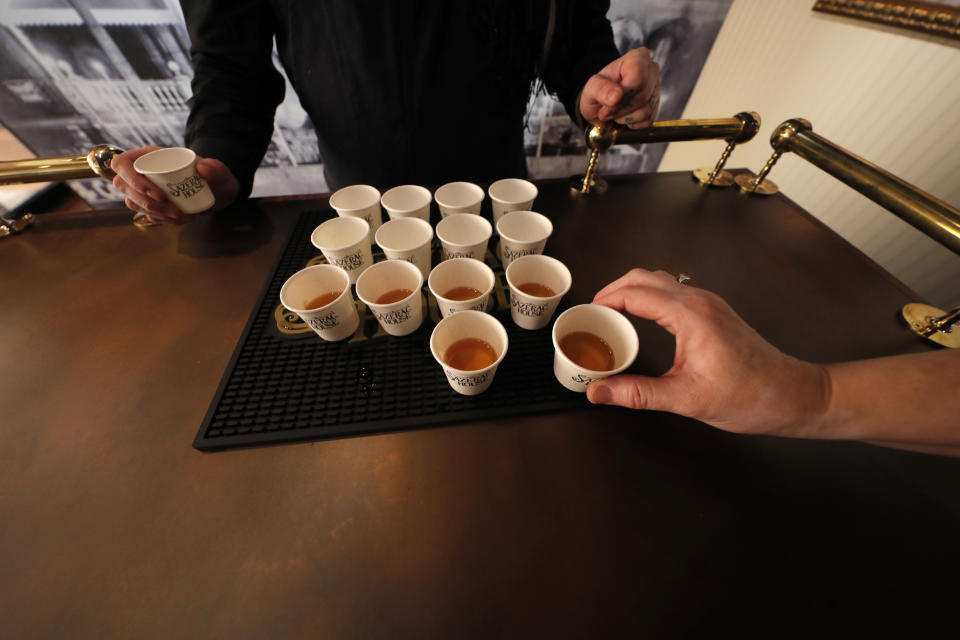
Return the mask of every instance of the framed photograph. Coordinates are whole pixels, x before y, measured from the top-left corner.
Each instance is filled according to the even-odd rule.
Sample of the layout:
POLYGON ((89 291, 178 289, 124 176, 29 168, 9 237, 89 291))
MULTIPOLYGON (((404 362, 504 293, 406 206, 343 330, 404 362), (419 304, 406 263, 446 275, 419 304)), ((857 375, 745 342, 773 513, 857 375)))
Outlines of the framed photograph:
POLYGON ((942 0, 938 2, 926 2, 895 0, 817 0, 812 10, 845 16, 909 29, 960 40, 960 0, 942 0))

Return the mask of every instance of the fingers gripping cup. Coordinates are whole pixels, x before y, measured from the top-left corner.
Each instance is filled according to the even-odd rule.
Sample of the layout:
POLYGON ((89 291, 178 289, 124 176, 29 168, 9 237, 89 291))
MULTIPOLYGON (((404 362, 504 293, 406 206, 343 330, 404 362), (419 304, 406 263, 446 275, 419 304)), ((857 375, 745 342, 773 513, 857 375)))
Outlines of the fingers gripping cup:
POLYGON ((338 190, 330 197, 329 204, 342 217, 355 217, 364 219, 370 227, 370 242, 373 243, 374 237, 382 222, 380 200, 381 194, 377 189, 371 186, 362 184, 348 186, 338 190))
POLYGON ((496 279, 491 268, 481 261, 469 258, 455 258, 440 263, 432 270, 428 279, 428 287, 437 301, 441 316, 446 317, 467 310, 485 311, 496 279))
POLYGON ((434 234, 433 229, 429 223, 419 218, 401 218, 389 221, 382 225, 375 235, 375 240, 389 260, 404 260, 415 265, 419 268, 424 279, 428 277, 431 267, 431 244, 434 234))
POLYGON ((361 274, 356 283, 357 296, 364 302, 386 332, 396 336, 404 336, 416 330, 422 324, 422 297, 421 290, 423 278, 418 267, 406 261, 388 260, 373 265, 361 274))
POLYGON ((339 217, 328 220, 317 227, 311 235, 311 243, 321 251, 329 263, 342 268, 348 272, 351 284, 355 283, 360 274, 374 262, 369 241, 369 226, 364 219, 352 217, 339 217))
POLYGON ((296 272, 283 285, 280 292, 281 303, 288 309, 294 312, 322 338, 327 341, 338 341, 350 337, 356 330, 359 324, 359 318, 351 291, 349 276, 346 271, 339 267, 331 265, 315 265, 296 272))
POLYGON ((165 194, 183 213, 190 214, 201 213, 214 205, 215 200, 208 184, 197 172, 195 167, 197 158, 193 150, 181 147, 159 149, 142 155, 134 163, 134 169, 164 190, 165 194))
POLYGON ((488 193, 491 199, 494 224, 498 223, 500 219, 505 213, 518 210, 529 210, 538 194, 538 189, 534 184, 526 180, 513 178, 505 178, 492 183, 488 189, 488 193))
POLYGON ((583 393, 591 382, 620 373, 632 364, 638 353, 639 341, 635 330, 630 321, 620 313, 608 307, 594 304, 585 304, 572 307, 560 315, 554 324, 552 336, 555 351, 554 372, 557 379, 565 388, 583 393))
POLYGON ((415 185, 403 185, 389 189, 381 198, 381 204, 388 214, 391 220, 408 217, 416 217, 429 222, 430 218, 430 204, 432 200, 432 195, 429 190, 424 187, 415 185))
POLYGON ((459 258, 472 258, 482 261, 485 257, 488 241, 492 234, 492 225, 483 217, 476 215, 457 214, 448 216, 440 221, 436 227, 436 233, 441 243, 444 259, 459 258))
POLYGON ((572 282, 571 274, 565 265, 554 258, 542 255, 528 255, 513 261, 506 270, 506 277, 510 292, 511 316, 515 324, 524 329, 539 329, 547 325, 555 312, 560 300, 570 289, 572 282))
POLYGON ((485 196, 483 189, 477 185, 469 182, 453 182, 444 185, 437 189, 434 195, 434 200, 436 201, 442 217, 458 213, 480 214, 482 202, 485 196))
POLYGON ((492 382, 497 368, 507 353, 508 339, 506 331, 500 322, 491 315, 477 311, 464 311, 441 320, 433 330, 430 341, 431 352, 442 368, 452 388, 458 393, 465 395, 476 395, 486 390, 492 382))
POLYGON ((543 253, 547 241, 553 230, 552 222, 544 215, 530 211, 514 211, 504 215, 497 224, 497 230, 500 236, 499 252, 502 263, 505 269, 514 260, 522 256, 543 253))

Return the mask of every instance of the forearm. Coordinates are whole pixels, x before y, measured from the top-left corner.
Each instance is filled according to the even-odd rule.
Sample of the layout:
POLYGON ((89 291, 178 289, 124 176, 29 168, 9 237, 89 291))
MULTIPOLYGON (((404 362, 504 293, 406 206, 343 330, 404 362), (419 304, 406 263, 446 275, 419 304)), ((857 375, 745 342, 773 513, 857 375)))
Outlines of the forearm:
POLYGON ((830 395, 826 410, 817 418, 810 420, 801 436, 869 441, 890 446, 928 451, 934 446, 939 453, 960 454, 960 351, 940 351, 826 365, 825 369, 830 379, 830 395), (951 446, 957 449, 950 453, 951 446))

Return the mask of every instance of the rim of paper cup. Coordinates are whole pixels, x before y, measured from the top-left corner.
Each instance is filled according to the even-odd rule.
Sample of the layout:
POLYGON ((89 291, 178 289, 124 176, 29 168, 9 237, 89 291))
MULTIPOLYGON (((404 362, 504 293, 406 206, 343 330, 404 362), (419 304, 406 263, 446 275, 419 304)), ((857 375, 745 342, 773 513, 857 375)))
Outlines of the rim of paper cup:
POLYGON ((489 241, 493 233, 493 228, 489 221, 481 216, 475 215, 470 215, 467 219, 467 224, 477 224, 478 227, 482 227, 485 231, 486 235, 484 239, 468 243, 459 243, 444 239, 440 234, 441 225, 448 227, 454 224, 458 224, 465 221, 456 219, 459 215, 455 214, 446 217, 439 221, 436 226, 436 235, 441 242, 454 247, 471 247, 489 241), (481 222, 475 223, 473 219, 481 222))
POLYGON ((430 223, 418 217, 405 217, 393 219, 381 224, 377 231, 375 232, 374 237, 376 243, 381 249, 385 250, 401 252, 412 252, 421 248, 426 244, 432 242, 434 235, 434 230, 430 223), (405 224, 412 224, 406 221, 415 221, 418 225, 424 225, 429 232, 429 235, 425 241, 414 247, 407 249, 401 249, 381 243, 381 232, 389 225, 394 225, 394 223, 405 224))
POLYGON ((483 201, 485 194, 484 190, 478 185, 474 183, 466 181, 457 181, 442 185, 435 192, 433 198, 439 206, 445 207, 456 208, 468 207, 483 201), (454 188, 465 187, 472 193, 479 196, 467 201, 452 202, 441 198, 445 198, 444 192, 453 190, 454 188))
MULTIPOLYGON (((469 375, 478 375, 483 372, 498 366, 504 358, 509 348, 509 335, 502 323, 495 317, 484 312, 473 310, 465 310, 442 319, 436 325, 431 333, 429 343, 431 352, 438 363, 443 367, 452 371, 469 375), (485 316, 492 321, 497 326, 497 332, 503 337, 503 349, 495 361, 483 369, 469 370, 463 370, 449 365, 437 354, 435 346, 435 338, 438 331, 443 324, 459 315, 464 316, 456 321, 463 322, 465 317, 469 317, 474 314, 485 316)), ((488 322, 485 318, 483 322, 488 322)))
POLYGON ((320 224, 311 232, 310 239, 314 247, 320 250, 337 251, 344 250, 369 239, 369 235, 370 225, 363 218, 355 217, 334 217, 320 224), (358 223, 363 225, 367 229, 358 239, 343 245, 336 246, 322 245, 318 242, 317 235, 321 228, 327 225, 333 226, 338 225, 357 225, 358 223))
POLYGON ((492 269, 485 263, 474 258, 462 257, 444 260, 430 270, 427 280, 427 285, 430 292, 438 299, 451 304, 464 303, 468 303, 482 298, 490 294, 496 283, 496 276, 492 269), (487 270, 483 272, 488 274, 493 274, 492 282, 486 290, 477 297, 466 300, 453 300, 442 296, 435 292, 430 283, 430 279, 437 270, 441 268, 448 269, 451 267, 441 267, 445 264, 454 264, 463 260, 471 260, 481 265, 487 270))
POLYGON ((552 221, 546 216, 538 212, 526 210, 518 210, 505 213, 500 218, 497 223, 497 232, 500 237, 516 244, 531 243, 536 243, 551 236, 554 229, 552 221), (535 220, 545 220, 548 227, 545 234, 532 240, 526 239, 521 240, 502 231, 501 226, 505 219, 511 220, 520 217, 514 214, 520 214, 524 217, 531 217, 523 214, 533 214, 535 220), (509 215, 513 217, 508 219, 509 215))
POLYGON ((408 300, 418 294, 422 290, 423 282, 423 277, 419 267, 409 262, 402 260, 389 260, 377 263, 369 267, 359 276, 355 285, 356 293, 357 297, 369 307, 386 307, 400 304, 408 300), (415 271, 418 278, 419 284, 410 295, 398 301, 386 304, 382 304, 367 300, 360 292, 360 283, 365 277, 372 278, 371 272, 377 273, 375 270, 383 270, 389 268, 397 268, 406 269, 409 267, 415 271))
POLYGON ((501 203, 510 203, 523 202, 534 199, 538 196, 538 190, 537 186, 528 180, 517 178, 505 178, 496 181, 489 186, 488 193, 491 199, 501 203), (532 194, 527 197, 519 198, 512 198, 508 199, 502 196, 496 195, 495 192, 507 187, 507 185, 519 185, 532 190, 532 194))
POLYGON ((335 265, 324 264, 313 265, 300 270, 291 275, 284 283, 281 288, 280 295, 281 302, 285 308, 298 314, 303 313, 317 313, 326 309, 331 306, 336 304, 342 300, 344 296, 350 293, 351 285, 348 272, 342 268, 335 265), (340 272, 345 281, 344 289, 338 297, 326 305, 310 310, 292 307, 286 304, 284 297, 284 292, 287 288, 288 284, 295 278, 306 272, 317 270, 324 270, 328 271, 332 269, 340 272))
POLYGON ((425 187, 418 185, 400 185, 390 189, 383 194, 380 199, 382 206, 390 211, 399 212, 407 212, 416 211, 431 203, 433 199, 431 192, 425 187), (397 197, 397 193, 415 192, 425 197, 425 201, 415 206, 409 207, 401 207, 388 204, 389 200, 397 197))
POLYGON ((143 175, 159 175, 171 173, 182 170, 190 166, 196 161, 197 155, 193 150, 185 147, 168 147, 149 152, 141 156, 134 161, 134 169, 139 173, 143 175), (158 169, 146 168, 144 165, 150 161, 166 155, 185 155, 188 159, 170 168, 158 169))
MULTIPOLYGON (((551 332, 552 341, 556 352, 570 365, 587 373, 605 377, 615 375, 623 371, 633 364, 639 352, 639 339, 633 326, 627 318, 617 311, 603 305, 589 303, 574 306, 566 310, 558 316, 554 322, 551 332), (578 364, 568 357, 560 347, 557 335, 557 328, 560 324, 562 317, 584 307, 594 307, 607 310, 600 313, 611 314, 610 318, 617 317, 614 321, 618 323, 622 322, 629 326, 631 338, 628 350, 628 356, 621 365, 609 370, 592 370, 578 364)), ((597 336, 604 340, 603 336, 597 336)))
POLYGON ((356 184, 344 187, 333 193, 328 201, 331 207, 339 212, 354 212, 366 210, 376 204, 380 204, 381 192, 371 185, 361 184, 356 184), (334 200, 343 199, 349 196, 345 195, 351 191, 362 191, 373 196, 371 201, 365 205, 354 207, 337 206, 334 200))
POLYGON ((539 300, 551 300, 565 295, 570 289, 572 285, 572 275, 568 268, 559 260, 550 256, 539 254, 528 254, 515 259, 508 265, 504 272, 509 288, 513 289, 525 296, 539 300), (552 296, 536 296, 519 290, 513 282, 510 276, 510 270, 516 264, 529 259, 540 262, 547 261, 551 261, 562 267, 567 275, 567 285, 563 291, 556 293, 552 296))

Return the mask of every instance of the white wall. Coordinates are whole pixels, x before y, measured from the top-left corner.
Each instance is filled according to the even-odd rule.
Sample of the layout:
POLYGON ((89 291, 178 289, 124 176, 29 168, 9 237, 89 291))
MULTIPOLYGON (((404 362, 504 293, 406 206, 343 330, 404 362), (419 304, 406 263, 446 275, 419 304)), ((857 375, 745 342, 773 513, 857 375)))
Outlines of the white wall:
MULTIPOLYGON (((735 0, 684 113, 684 118, 729 116, 744 110, 758 111, 764 121, 757 137, 736 150, 727 165, 759 171, 772 152, 769 141, 772 130, 783 121, 798 116, 811 121, 815 132, 960 209, 960 42, 810 11, 814 0, 735 0)), ((960 257, 845 185, 795 155, 786 153, 769 174, 782 192, 831 227, 930 302, 949 309, 960 305, 960 257)), ((659 167, 662 172, 714 165, 724 146, 720 141, 671 143, 659 167)))

